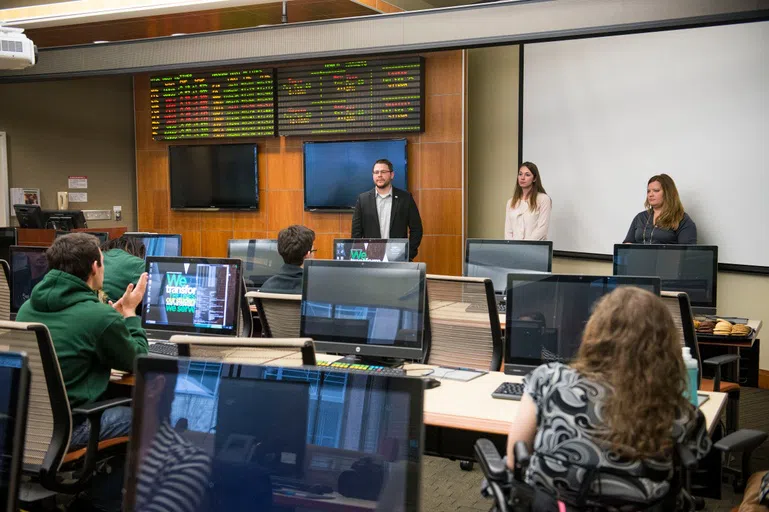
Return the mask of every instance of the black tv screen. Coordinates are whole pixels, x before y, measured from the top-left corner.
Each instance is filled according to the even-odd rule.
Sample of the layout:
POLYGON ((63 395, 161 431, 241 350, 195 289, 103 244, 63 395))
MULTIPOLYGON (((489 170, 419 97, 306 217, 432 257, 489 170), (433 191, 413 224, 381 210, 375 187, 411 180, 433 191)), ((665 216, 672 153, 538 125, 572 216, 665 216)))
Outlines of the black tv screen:
POLYGON ((407 162, 406 139, 385 140, 372 140, 337 142, 305 142, 303 146, 304 154, 304 194, 305 210, 349 210, 354 208, 358 195, 374 187, 372 172, 374 164, 378 159, 388 159, 393 165, 394 170, 393 187, 407 190, 407 162))
POLYGON ((257 157, 257 146, 253 144, 230 144, 226 145, 197 145, 169 146, 171 209, 257 209, 259 203, 257 157))

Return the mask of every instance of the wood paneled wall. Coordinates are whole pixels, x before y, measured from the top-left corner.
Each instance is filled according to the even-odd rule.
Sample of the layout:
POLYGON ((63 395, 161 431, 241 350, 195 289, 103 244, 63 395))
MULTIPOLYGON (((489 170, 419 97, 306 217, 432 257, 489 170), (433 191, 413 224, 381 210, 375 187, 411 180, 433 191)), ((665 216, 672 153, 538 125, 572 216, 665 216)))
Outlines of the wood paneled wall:
MULTIPOLYGON (((169 206, 168 143, 152 141, 150 132, 149 75, 136 75, 134 79, 138 208, 138 230, 183 234, 183 254, 191 256, 226 256, 228 240, 234 238, 276 238, 280 229, 292 224, 304 224, 316 232, 317 258, 331 258, 332 239, 350 236, 352 214, 305 212, 303 206, 303 181, 302 144, 304 140, 336 140, 343 137, 274 137, 243 140, 257 143, 260 190, 259 212, 200 212, 172 211, 169 206)), ((425 54, 426 131, 408 136, 408 186, 418 205, 423 220, 425 236, 420 247, 418 260, 428 263, 428 273, 462 275, 464 189, 463 142, 463 83, 465 78, 463 50, 425 54)))

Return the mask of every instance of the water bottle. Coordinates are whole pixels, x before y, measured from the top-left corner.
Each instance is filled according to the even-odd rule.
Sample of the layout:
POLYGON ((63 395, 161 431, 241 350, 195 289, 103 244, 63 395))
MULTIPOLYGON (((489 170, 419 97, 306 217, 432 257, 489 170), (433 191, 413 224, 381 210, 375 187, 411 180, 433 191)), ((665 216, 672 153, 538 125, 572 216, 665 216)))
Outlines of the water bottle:
POLYGON ((685 393, 685 395, 690 402, 696 407, 698 406, 698 397, 697 393, 698 389, 697 383, 698 377, 698 363, 692 356, 689 347, 683 347, 682 352, 683 359, 687 370, 688 382, 688 388, 685 393))

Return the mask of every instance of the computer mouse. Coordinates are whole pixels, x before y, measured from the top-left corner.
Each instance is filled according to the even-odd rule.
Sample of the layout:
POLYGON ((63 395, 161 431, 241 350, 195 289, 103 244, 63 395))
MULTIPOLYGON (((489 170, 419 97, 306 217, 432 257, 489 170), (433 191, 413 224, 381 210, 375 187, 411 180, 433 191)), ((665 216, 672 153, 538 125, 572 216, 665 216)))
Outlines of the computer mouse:
POLYGON ((435 378, 433 378, 427 377, 429 378, 424 378, 425 386, 427 390, 439 387, 441 385, 441 381, 435 378))
POLYGON ((308 490, 310 493, 317 494, 328 494, 333 492, 333 488, 331 486, 322 484, 314 484, 309 487, 308 490))

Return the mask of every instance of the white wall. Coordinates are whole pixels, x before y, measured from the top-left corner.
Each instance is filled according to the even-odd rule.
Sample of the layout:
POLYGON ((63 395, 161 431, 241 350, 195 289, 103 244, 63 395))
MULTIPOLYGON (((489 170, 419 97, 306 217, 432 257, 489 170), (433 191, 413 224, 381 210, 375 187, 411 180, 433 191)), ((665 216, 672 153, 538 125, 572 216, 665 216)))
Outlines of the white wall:
POLYGON ((675 179, 685 208, 698 226, 698 243, 718 245, 720 263, 769 266, 769 201, 765 201, 769 184, 769 22, 754 23, 533 44, 524 48, 523 158, 538 164, 553 201, 550 235, 556 250, 611 254, 613 244, 623 241, 634 215, 643 209, 648 177, 668 173, 675 179))

